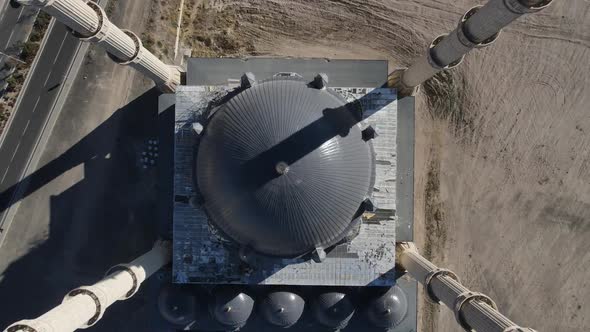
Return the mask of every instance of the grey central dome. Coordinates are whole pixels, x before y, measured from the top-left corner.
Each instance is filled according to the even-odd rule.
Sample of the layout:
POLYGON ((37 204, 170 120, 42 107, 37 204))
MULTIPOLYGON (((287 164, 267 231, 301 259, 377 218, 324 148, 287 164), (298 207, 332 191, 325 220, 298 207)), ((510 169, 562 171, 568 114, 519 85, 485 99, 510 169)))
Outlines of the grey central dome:
POLYGON ((374 166, 371 144, 363 140, 358 124, 359 110, 350 106, 336 93, 329 89, 317 89, 300 80, 286 79, 274 79, 261 82, 241 92, 219 107, 210 118, 201 137, 196 163, 197 185, 204 200, 204 206, 211 221, 227 236, 240 244, 265 254, 277 256, 295 256, 309 252, 318 247, 327 248, 344 238, 350 230, 361 204, 371 190, 374 166))

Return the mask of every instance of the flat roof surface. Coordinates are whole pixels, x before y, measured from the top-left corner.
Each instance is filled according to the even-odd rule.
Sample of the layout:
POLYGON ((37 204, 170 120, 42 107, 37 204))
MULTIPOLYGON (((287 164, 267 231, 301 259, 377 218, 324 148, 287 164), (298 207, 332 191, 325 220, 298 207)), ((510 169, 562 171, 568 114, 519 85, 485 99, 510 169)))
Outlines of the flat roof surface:
POLYGON ((387 88, 333 88, 349 102, 360 102, 364 111, 361 127, 373 126, 379 134, 373 141, 376 172, 373 197, 378 209, 375 214, 368 214, 363 218, 358 235, 349 241, 329 249, 325 261, 317 262, 309 256, 294 258, 257 257, 255 265, 246 273, 237 251, 230 249, 209 223, 206 213, 201 207, 194 207, 186 202, 198 193, 193 184, 193 176, 196 138, 191 125, 198 121, 211 101, 228 93, 233 88, 226 86, 180 86, 176 92, 174 175, 174 193, 175 197, 173 218, 174 222, 173 251, 173 278, 176 283, 301 285, 336 286, 390 286, 395 284, 396 200, 397 155, 397 98, 395 90, 387 88))
POLYGON ((329 86, 348 87, 379 87, 387 82, 388 64, 387 60, 335 60, 319 58, 312 59, 266 58, 192 58, 187 61, 187 68, 186 85, 226 85, 230 81, 238 81, 244 72, 252 72, 259 79, 268 78, 279 72, 296 72, 310 82, 317 73, 326 73, 329 78, 329 86))

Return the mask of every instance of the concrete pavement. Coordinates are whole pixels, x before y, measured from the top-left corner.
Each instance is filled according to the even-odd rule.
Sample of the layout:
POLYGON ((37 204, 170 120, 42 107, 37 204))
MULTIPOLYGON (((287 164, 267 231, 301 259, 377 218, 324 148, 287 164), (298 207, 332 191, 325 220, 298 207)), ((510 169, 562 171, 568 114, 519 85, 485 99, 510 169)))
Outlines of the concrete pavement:
POLYGON ((30 75, 32 75, 28 85, 21 91, 24 95, 21 102, 15 110, 13 119, 0 148, 0 155, 5 157, 0 160, 0 191, 4 191, 19 180, 24 162, 28 159, 30 151, 47 117, 50 106, 55 99, 58 90, 51 88, 62 83, 65 71, 70 64, 77 42, 66 30, 61 24, 55 24, 49 32, 49 36, 47 40, 47 46, 42 49, 39 56, 40 60, 36 68, 30 75))
MULTIPOLYGON (((0 246, 18 206, 18 202, 26 191, 27 182, 23 180, 36 152, 41 153, 43 148, 37 149, 39 144, 43 145, 42 136, 44 132, 51 132, 53 123, 47 124, 53 112, 59 113, 61 107, 55 107, 62 93, 68 94, 62 86, 72 82, 66 82, 66 73, 73 80, 77 73, 77 68, 70 72, 74 58, 84 58, 86 47, 83 52, 79 52, 82 42, 72 36, 62 24, 52 20, 38 54, 25 83, 7 126, 0 140, 0 246)), ((98 3, 104 6, 109 0, 102 0, 98 3)))
MULTIPOLYGON (((12 322, 37 316, 53 307, 73 287, 94 282, 113 264, 126 261, 149 249, 155 238, 154 227, 156 208, 156 168, 143 169, 137 163, 147 140, 157 136, 157 89, 150 89, 154 83, 130 68, 116 65, 100 49, 91 47, 76 78, 69 81, 73 86, 49 136, 37 155, 41 155, 36 167, 31 166, 25 181, 29 182, 20 201, 20 205, 0 251, 0 330, 12 322)), ((92 331, 154 331, 148 310, 157 294, 146 289, 135 297, 112 307, 92 331)), ((140 35, 149 19, 150 9, 143 1, 119 0, 112 16, 113 21, 123 27, 130 27, 140 35)))
POLYGON ((28 83, 21 92, 22 96, 13 111, 0 146, 0 199, 0 227, 5 228, 6 211, 10 206, 11 201, 19 186, 17 185, 24 175, 25 169, 40 136, 59 91, 53 87, 59 86, 64 78, 65 72, 71 63, 74 52, 79 42, 60 24, 53 24, 48 31, 46 46, 39 50, 37 66, 29 73, 28 83))

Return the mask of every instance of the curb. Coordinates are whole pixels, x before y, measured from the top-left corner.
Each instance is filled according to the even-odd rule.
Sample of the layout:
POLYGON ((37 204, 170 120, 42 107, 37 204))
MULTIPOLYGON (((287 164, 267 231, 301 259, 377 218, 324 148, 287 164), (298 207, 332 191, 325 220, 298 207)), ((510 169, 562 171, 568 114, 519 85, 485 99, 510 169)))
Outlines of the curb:
MULTIPOLYGON (((77 75, 80 69, 91 44, 79 41, 79 45, 76 50, 73 59, 65 73, 62 85, 52 106, 47 119, 36 142, 26 166, 25 167, 19 181, 15 196, 19 196, 28 187, 28 180, 23 181, 23 178, 38 166, 42 153, 44 150, 66 100, 73 85, 75 77, 70 77, 77 75)), ((1 248, 22 200, 11 204, 9 208, 4 212, 0 218, 0 225, 4 229, 0 234, 0 248, 1 248)), ((109 0, 99 0, 98 4, 106 7, 109 0)), ((14 106, 17 106, 24 94, 20 94, 14 106)), ((56 19, 52 18, 48 31, 53 27, 55 20, 56 19)), ((46 33, 42 45, 44 48, 46 39, 49 33, 46 33)), ((28 79, 33 75, 27 75, 27 78, 24 83, 28 85, 28 79)), ((38 58, 37 56, 32 65, 36 65, 38 58)), ((4 137, 0 137, 0 144, 1 144, 4 137)))
MULTIPOLYGON (((27 75, 16 100, 11 113, 5 125, 4 129, 0 135, 0 145, 2 145, 4 141, 7 134, 8 130, 12 123, 14 118, 16 115, 16 111, 20 105, 24 96, 24 92, 28 86, 30 80, 33 75, 31 73, 35 71, 41 54, 46 45, 48 37, 52 30, 55 25, 55 20, 56 19, 52 18, 49 24, 45 34, 42 40, 36 55, 27 74, 27 75)), ((2 224, 0 221, 0 225, 2 224)))

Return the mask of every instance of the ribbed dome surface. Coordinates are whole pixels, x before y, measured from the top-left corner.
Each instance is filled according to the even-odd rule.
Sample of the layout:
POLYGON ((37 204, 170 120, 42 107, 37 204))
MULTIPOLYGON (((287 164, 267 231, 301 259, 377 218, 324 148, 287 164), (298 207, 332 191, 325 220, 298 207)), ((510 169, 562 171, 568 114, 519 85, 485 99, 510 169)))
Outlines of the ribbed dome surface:
POLYGON ((385 328, 392 328, 400 324, 400 323, 406 316, 408 309, 408 305, 407 298, 404 291, 397 285, 390 288, 385 292, 371 301, 368 307, 368 315, 369 319, 375 326, 385 328))
POLYGON ((347 294, 336 292, 327 292, 319 295, 313 303, 312 306, 313 312, 315 317, 319 323, 327 327, 335 329, 341 329, 345 328, 355 312, 355 308, 354 305, 347 294))
POLYGON ((162 288, 158 297, 158 307, 160 312, 164 319, 165 319, 172 324, 177 325, 187 325, 195 319, 195 314, 198 308, 198 304, 194 297, 191 293, 186 291, 184 287, 173 284, 168 284, 162 288))
POLYGON ((370 189, 374 167, 370 143, 364 141, 357 123, 358 111, 346 106, 342 98, 329 89, 316 89, 299 80, 274 79, 256 84, 234 96, 212 115, 200 141, 196 166, 197 183, 204 200, 205 208, 211 220, 221 231, 234 240, 265 254, 280 256, 293 256, 306 253, 320 246, 325 248, 342 239, 350 229, 352 220, 370 189))
POLYGON ((262 314, 268 322, 276 326, 284 328, 290 327, 296 323, 302 315, 305 307, 305 301, 298 295, 291 292, 280 291, 270 293, 264 298, 260 307, 262 314))
POLYGON ((249 295, 234 289, 216 289, 213 294, 214 298, 212 302, 209 305, 209 309, 211 314, 219 323, 232 329, 237 329, 245 325, 252 312, 254 305, 254 300, 249 295))

